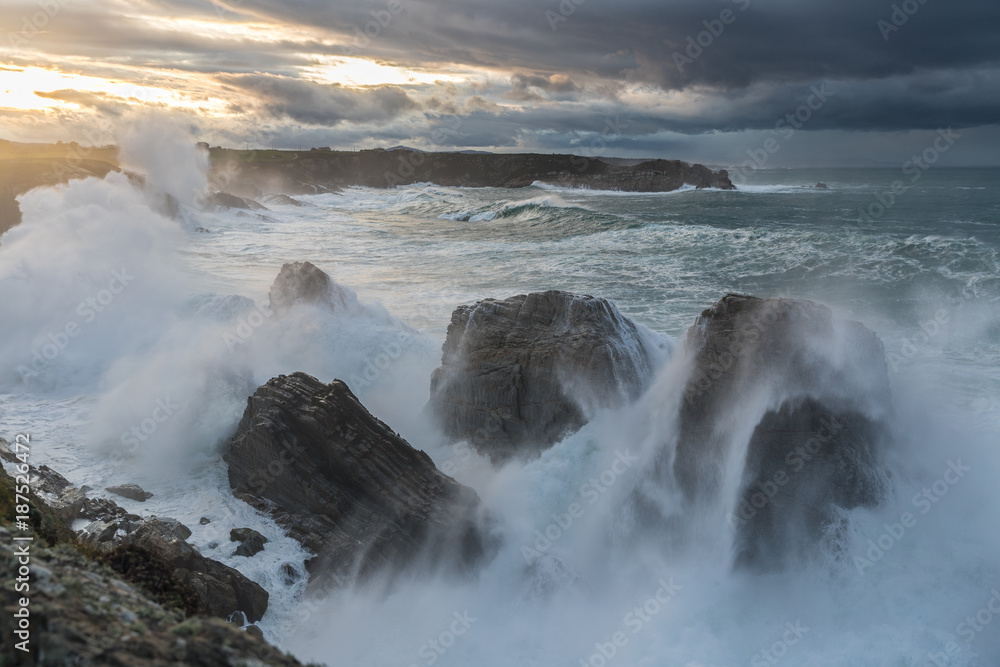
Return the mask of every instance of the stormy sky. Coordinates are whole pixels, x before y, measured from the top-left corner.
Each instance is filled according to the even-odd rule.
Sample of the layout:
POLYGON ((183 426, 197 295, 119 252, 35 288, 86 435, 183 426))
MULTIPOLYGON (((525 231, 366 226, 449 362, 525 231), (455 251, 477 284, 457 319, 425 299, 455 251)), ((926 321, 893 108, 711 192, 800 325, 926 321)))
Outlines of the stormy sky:
POLYGON ((767 166, 894 166, 931 145, 938 131, 949 128, 960 138, 942 162, 953 165, 1000 165, 1000 2, 991 0, 403 0, 3 0, 0 11, 0 137, 20 141, 78 140, 87 143, 112 143, 119 120, 148 109, 183 117, 199 137, 215 145, 288 148, 326 146, 342 149, 403 144, 423 149, 568 152, 598 156, 679 158, 721 165, 738 165, 768 149, 767 166))

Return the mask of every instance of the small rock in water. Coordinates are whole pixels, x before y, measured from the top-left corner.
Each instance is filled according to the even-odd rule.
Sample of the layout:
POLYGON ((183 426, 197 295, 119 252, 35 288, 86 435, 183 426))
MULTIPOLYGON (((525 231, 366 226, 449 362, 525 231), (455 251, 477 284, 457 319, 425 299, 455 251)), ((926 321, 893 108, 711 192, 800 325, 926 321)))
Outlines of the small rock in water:
POLYGON ((238 529, 232 529, 230 535, 230 540, 235 542, 237 541, 241 543, 237 548, 234 555, 251 557, 264 549, 264 544, 269 540, 258 532, 249 528, 240 528, 238 529))
POLYGON ((301 579, 302 575, 293 564, 287 562, 282 564, 280 569, 281 571, 283 582, 287 587, 292 585, 301 579))
POLYGON ((212 522, 210 519, 206 517, 201 517, 199 521, 200 525, 206 525, 212 522))
POLYGON ((247 634, 263 639, 264 637, 263 632, 258 626, 254 625, 250 625, 245 628, 247 634))
POLYGON ((106 487, 105 491, 124 497, 135 500, 139 502, 144 502, 153 496, 153 494, 145 491, 137 485, 132 483, 116 486, 106 487))
POLYGON ((817 189, 829 189, 827 184, 823 183, 824 182, 820 182, 815 185, 816 190, 817 189))

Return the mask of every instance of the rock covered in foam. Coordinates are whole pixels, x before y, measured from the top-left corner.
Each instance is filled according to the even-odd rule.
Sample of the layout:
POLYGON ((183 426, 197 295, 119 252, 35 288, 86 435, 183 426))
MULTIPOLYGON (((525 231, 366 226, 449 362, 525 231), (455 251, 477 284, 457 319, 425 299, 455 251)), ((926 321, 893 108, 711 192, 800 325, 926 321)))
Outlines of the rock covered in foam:
POLYGON ((684 346, 695 362, 680 411, 679 433, 673 469, 677 482, 690 502, 706 502, 721 491, 733 447, 749 438, 737 504, 728 519, 736 534, 737 563, 776 568, 835 526, 841 509, 875 505, 888 489, 888 479, 880 457, 888 437, 889 385, 883 347, 877 336, 858 322, 838 320, 828 307, 804 300, 766 299, 729 294, 701 315, 689 331, 684 346))
POLYGON ((654 367, 655 343, 606 299, 555 291, 516 296, 500 301, 489 299, 454 310, 444 346, 442 364, 432 376, 430 407, 448 436, 467 440, 496 462, 520 454, 535 455, 585 424, 596 409, 617 407, 636 399, 650 383, 654 367))
POLYGON ((321 305, 336 310, 357 306, 357 297, 352 290, 335 282, 323 271, 311 263, 307 262, 293 262, 284 264, 269 291, 269 301, 271 310, 278 316, 284 315, 297 303, 321 305))
POLYGON ((308 564, 310 572, 339 586, 354 577, 419 568, 469 571, 490 548, 490 540, 480 526, 478 494, 439 472, 426 454, 414 448, 366 410, 343 382, 326 384, 302 372, 273 378, 254 393, 225 455, 233 494, 268 512, 315 556, 308 564))

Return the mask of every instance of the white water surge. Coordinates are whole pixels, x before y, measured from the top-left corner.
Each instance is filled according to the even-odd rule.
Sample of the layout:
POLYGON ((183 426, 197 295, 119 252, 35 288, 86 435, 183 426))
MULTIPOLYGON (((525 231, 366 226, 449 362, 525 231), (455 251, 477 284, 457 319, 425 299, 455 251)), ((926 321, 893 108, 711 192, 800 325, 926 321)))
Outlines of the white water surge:
MULTIPOLYGON (((180 222, 156 212, 161 190, 190 202, 199 165, 195 152, 161 150, 147 138, 187 145, 189 138, 140 128, 123 137, 131 163, 149 175, 146 192, 119 174, 31 192, 20 199, 25 222, 2 237, 0 253, 0 436, 31 432, 34 464, 48 463, 80 486, 136 482, 156 495, 145 504, 114 498, 130 511, 176 517, 192 529, 197 547, 266 586, 272 599, 262 626, 269 640, 301 658, 335 665, 653 665, 991 665, 1000 663, 1000 558, 997 430, 1000 423, 1000 321, 995 174, 975 176, 993 184, 972 204, 929 205, 919 195, 876 228, 844 227, 853 207, 878 189, 869 172, 806 174, 802 182, 829 182, 832 193, 807 190, 789 174, 741 192, 684 192, 671 196, 590 192, 413 187, 392 191, 362 189, 300 198, 311 207, 274 204, 264 218, 186 210, 180 222), (895 442, 888 454, 893 493, 880 508, 848 512, 849 536, 842 552, 819 551, 797 566, 768 575, 732 571, 731 529, 723 515, 684 517, 677 489, 645 483, 652 461, 676 436, 676 415, 690 367, 679 345, 646 394, 630 407, 604 412, 536 460, 495 468, 468 448, 444 441, 422 412, 452 309, 462 303, 543 289, 561 289, 611 298, 633 320, 680 341, 698 313, 729 291, 814 298, 871 327, 886 343, 892 378, 895 442), (221 451, 253 390, 272 376, 297 370, 347 381, 366 407, 461 482, 475 488, 496 520, 503 540, 499 552, 474 581, 404 580, 387 596, 360 589, 341 591, 324 600, 302 600, 300 573, 307 555, 272 522, 230 495, 221 451), (303 305, 280 319, 267 314, 267 288, 284 262, 309 260, 358 293, 361 303, 348 318, 303 305), (639 540, 625 507, 638 488, 686 525, 684 549, 659 549, 660 539, 639 540), (270 539, 264 551, 250 559, 232 556, 229 528, 254 527, 270 539)), ((731 451, 725 497, 736 499, 742 466, 739 447, 731 451)), ((725 416, 748 439, 760 409, 725 416)))

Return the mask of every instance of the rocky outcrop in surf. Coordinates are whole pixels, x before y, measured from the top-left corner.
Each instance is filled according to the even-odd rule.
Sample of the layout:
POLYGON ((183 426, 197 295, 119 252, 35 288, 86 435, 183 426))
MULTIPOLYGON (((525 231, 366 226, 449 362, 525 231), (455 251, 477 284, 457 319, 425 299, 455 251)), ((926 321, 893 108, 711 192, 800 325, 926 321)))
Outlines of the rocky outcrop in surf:
POLYGON ((812 302, 788 299, 765 299, 729 294, 701 315, 689 330, 684 345, 694 362, 679 414, 679 433, 672 473, 692 506, 712 502, 725 487, 726 466, 732 464, 734 448, 748 441, 739 492, 728 521, 736 533, 736 563, 767 568, 777 567, 837 527, 839 510, 878 504, 888 490, 888 478, 880 457, 888 437, 889 385, 883 347, 876 335, 858 322, 838 320, 829 308, 812 302))
POLYGON ((285 315, 297 302, 324 306, 336 312, 357 305, 357 297, 352 290, 336 283, 323 270, 308 262, 293 262, 284 264, 269 291, 269 303, 271 311, 278 316, 285 315))
POLYGON ((481 522, 478 494, 439 472, 425 453, 415 449, 365 409, 343 381, 326 384, 302 372, 274 378, 254 392, 225 455, 234 494, 271 515, 316 556, 308 562, 311 588, 342 585, 354 579, 424 568, 468 573, 491 549, 491 541, 481 522))
MULTIPOLYGON (((23 562, 23 546, 30 548, 30 639, 25 664, 113 664, 147 666, 177 664, 224 667, 252 664, 292 667, 299 664, 250 632, 224 620, 239 607, 227 607, 205 612, 205 566, 223 568, 222 564, 197 557, 187 559, 192 570, 179 571, 168 564, 170 550, 186 551, 181 523, 171 520, 141 519, 106 499, 91 499, 49 467, 30 467, 29 528, 32 542, 16 542, 11 538, 27 536, 24 526, 12 524, 23 483, 0 468, 0 568, 13 573, 23 562), (109 519, 118 522, 115 531, 101 530, 106 539, 96 544, 85 531, 73 533, 68 524, 77 518, 109 519), (124 522, 135 524, 134 539, 126 543, 117 532, 124 522)), ((5 613, 0 622, 7 657, 16 654, 9 646, 16 641, 19 618, 5 613)), ((26 591, 0 586, 0 604, 6 609, 19 609, 26 591)), ((9 446, 0 438, 0 458, 13 463, 9 446)))
POLYGON ((202 208, 210 210, 226 210, 231 209, 240 210, 263 211, 270 209, 251 198, 241 197, 225 192, 215 192, 206 196, 202 203, 202 208))
POLYGON ((654 355, 665 351, 650 349, 663 343, 644 333, 608 300, 556 291, 515 296, 502 301, 489 299, 454 310, 444 346, 442 364, 432 376, 430 407, 442 429, 452 438, 466 440, 497 463, 516 455, 535 455, 585 424, 596 409, 619 407, 636 399, 650 383, 654 368, 654 355))
MULTIPOLYGON (((243 612, 251 623, 260 620, 267 608, 269 595, 263 588, 234 569, 204 556, 185 540, 193 534, 186 526, 171 518, 143 517, 129 512, 110 499, 87 497, 85 488, 77 488, 59 473, 44 465, 37 468, 29 466, 32 494, 46 507, 40 517, 53 517, 43 525, 52 541, 75 541, 89 547, 95 555, 106 558, 114 554, 141 554, 145 568, 154 567, 166 573, 178 584, 190 592, 190 608, 195 613, 227 619, 237 612, 243 612), (72 531, 71 527, 78 519, 89 522, 80 530, 72 531)), ((0 438, 0 458, 10 463, 18 463, 8 443, 0 438)))

